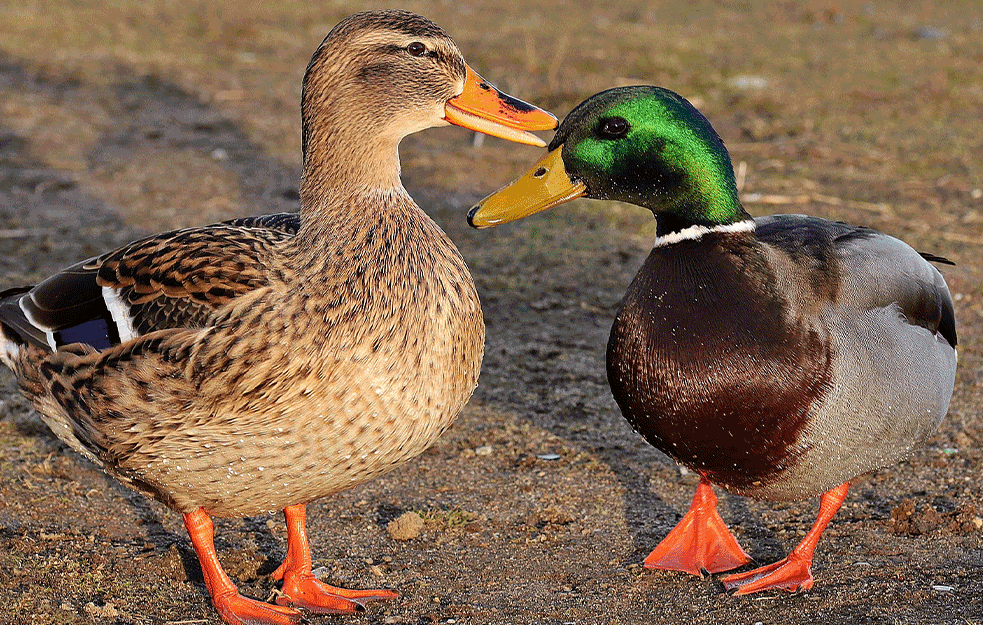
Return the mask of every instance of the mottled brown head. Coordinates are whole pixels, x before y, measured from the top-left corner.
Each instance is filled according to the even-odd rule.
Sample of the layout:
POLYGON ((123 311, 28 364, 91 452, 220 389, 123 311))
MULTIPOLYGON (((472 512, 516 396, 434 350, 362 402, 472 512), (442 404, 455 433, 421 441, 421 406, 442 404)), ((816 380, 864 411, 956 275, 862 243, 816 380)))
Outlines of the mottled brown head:
POLYGON ((558 121, 550 114, 498 91, 469 68, 456 44, 436 24, 421 16, 403 11, 376 11, 357 14, 340 22, 327 36, 309 62, 303 85, 302 110, 305 175, 352 183, 360 178, 377 178, 380 171, 391 177, 398 174, 394 148, 405 135, 430 127, 451 123, 515 141, 542 146, 546 143, 527 131, 554 129, 558 121), (339 157, 360 163, 354 170, 347 165, 339 172, 339 157))
POLYGON ((359 13, 339 23, 327 36, 312 57, 304 77, 302 106, 304 155, 312 149, 320 134, 335 128, 357 135, 394 133, 400 137, 437 124, 442 119, 445 102, 462 91, 467 67, 460 51, 451 39, 435 24, 423 17, 403 11, 359 13))

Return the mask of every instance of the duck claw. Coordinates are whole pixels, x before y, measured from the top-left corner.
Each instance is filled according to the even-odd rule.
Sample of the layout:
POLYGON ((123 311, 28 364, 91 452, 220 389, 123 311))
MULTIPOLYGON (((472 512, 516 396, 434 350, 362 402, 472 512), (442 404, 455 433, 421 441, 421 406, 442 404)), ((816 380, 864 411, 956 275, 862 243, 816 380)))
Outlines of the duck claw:
POLYGON ((396 592, 384 589, 366 590, 351 590, 331 586, 318 580, 312 574, 304 575, 288 576, 285 580, 281 593, 276 600, 277 604, 300 608, 319 614, 351 614, 365 610, 364 603, 373 601, 394 599, 400 596, 396 592))
POLYGON ((222 619, 227 623, 234 625, 300 625, 305 622, 303 615, 299 610, 289 607, 274 605, 251 599, 236 593, 213 598, 213 604, 222 619))
POLYGON ((810 589, 813 585, 814 581, 810 568, 811 561, 803 558, 794 552, 787 557, 775 563, 742 573, 726 576, 722 581, 727 590, 736 590, 736 595, 744 595, 771 589, 779 589, 791 592, 810 589))

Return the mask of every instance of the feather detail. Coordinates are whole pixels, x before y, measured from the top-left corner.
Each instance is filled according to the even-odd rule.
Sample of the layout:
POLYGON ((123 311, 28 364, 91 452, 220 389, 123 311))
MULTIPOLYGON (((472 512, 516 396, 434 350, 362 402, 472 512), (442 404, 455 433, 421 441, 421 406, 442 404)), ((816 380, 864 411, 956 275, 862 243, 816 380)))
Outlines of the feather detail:
POLYGON ((117 329, 120 342, 124 342, 134 339, 138 334, 133 325, 133 318, 130 312, 129 306, 120 295, 117 289, 103 285, 102 290, 103 298, 108 312, 115 323, 117 329))
POLYGON ((18 298, 18 304, 22 314, 29 324, 44 333, 46 345, 53 351, 57 349, 57 343, 54 336, 54 333, 50 327, 45 325, 35 317, 30 306, 30 294, 18 298))
POLYGON ((951 266, 955 266, 957 264, 945 257, 940 256, 927 252, 918 252, 925 260, 932 262, 951 266))
POLYGON ((77 264, 54 275, 34 287, 8 290, 0 295, 0 318, 6 327, 4 334, 4 359, 16 357, 18 343, 27 343, 53 351, 72 343, 84 343, 100 351, 157 330, 176 328, 200 328, 205 326, 214 312, 234 299, 267 284, 266 268, 270 256, 282 242, 293 237, 299 226, 299 214, 286 213, 238 219, 208 226, 178 230, 138 240, 120 249, 77 264))

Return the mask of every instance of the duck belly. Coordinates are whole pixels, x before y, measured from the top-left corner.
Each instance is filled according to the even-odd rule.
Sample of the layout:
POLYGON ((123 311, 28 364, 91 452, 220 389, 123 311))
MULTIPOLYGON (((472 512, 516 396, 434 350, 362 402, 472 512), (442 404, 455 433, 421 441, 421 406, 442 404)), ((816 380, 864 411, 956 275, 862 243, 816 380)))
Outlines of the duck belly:
POLYGON ((168 504, 181 511, 201 507, 215 516, 247 516, 281 509, 289 505, 309 502, 361 484, 421 454, 452 422, 467 401, 471 391, 448 392, 439 378, 428 378, 426 388, 417 380, 361 375, 340 386, 329 398, 308 395, 305 402, 281 409, 271 406, 254 419, 216 414, 209 418, 209 427, 177 431, 158 444, 142 448, 120 467, 128 479, 151 484, 168 504))
MULTIPOLYGON (((422 453, 451 424, 467 402, 476 385, 483 344, 481 331, 456 331, 421 340, 416 350, 402 340, 345 352, 345 357, 332 360, 329 353, 280 377, 282 387, 263 394, 256 406, 237 404, 228 418, 219 413, 208 416, 208 439, 188 440, 188 433, 175 431, 171 445, 175 452, 160 448, 143 450, 141 474, 155 481, 172 506, 182 511, 199 507, 218 517, 252 515, 318 499, 352 487, 391 470, 422 453), (186 466, 176 467, 181 455, 186 466)), ((135 466, 136 457, 127 461, 127 466, 135 466)))

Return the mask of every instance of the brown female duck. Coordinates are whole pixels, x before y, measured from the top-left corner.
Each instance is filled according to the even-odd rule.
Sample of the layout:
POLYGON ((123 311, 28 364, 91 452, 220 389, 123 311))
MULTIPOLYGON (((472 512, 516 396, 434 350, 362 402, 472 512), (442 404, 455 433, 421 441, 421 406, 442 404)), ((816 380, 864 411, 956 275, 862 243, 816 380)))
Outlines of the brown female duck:
POLYGON ((366 601, 397 596, 389 590, 352 591, 329 586, 314 579, 305 528, 305 504, 366 481, 421 453, 452 422, 475 388, 483 351, 484 325, 472 279, 458 250, 407 194, 400 181, 397 145, 406 134, 448 122, 535 146, 544 143, 526 131, 555 128, 554 116, 492 89, 466 65, 455 43, 431 21, 408 12, 360 13, 336 25, 312 57, 304 79, 302 103, 304 166, 300 194, 302 212, 241 219, 152 236, 67 269, 36 285, 0 294, 0 359, 16 373, 24 392, 57 436, 124 483, 153 496, 183 514, 215 607, 227 623, 293 624, 302 620, 300 608, 323 613, 351 613, 366 601), (284 509, 288 530, 288 555, 273 576, 284 581, 276 606, 241 597, 215 557, 211 516, 243 516, 284 509))

